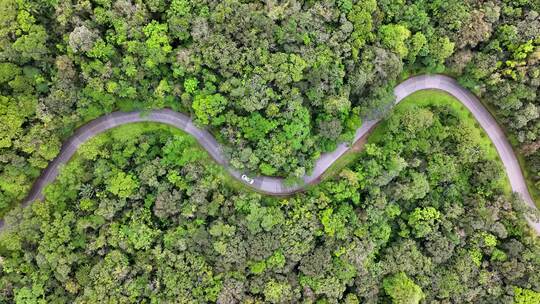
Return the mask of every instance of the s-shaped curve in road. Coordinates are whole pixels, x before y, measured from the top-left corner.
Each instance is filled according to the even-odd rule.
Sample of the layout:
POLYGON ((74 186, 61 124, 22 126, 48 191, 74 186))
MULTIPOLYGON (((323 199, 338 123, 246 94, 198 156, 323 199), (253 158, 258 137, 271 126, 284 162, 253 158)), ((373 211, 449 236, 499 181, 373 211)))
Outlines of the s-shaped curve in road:
MULTIPOLYGON (((42 189, 56 178, 60 166, 68 162, 75 153, 80 145, 96 135, 115 127, 129 123, 140 122, 155 122, 167 124, 182 130, 194 136, 197 140, 219 164, 225 167, 230 174, 242 182, 241 173, 230 166, 222 151, 221 146, 209 132, 195 126, 190 118, 184 114, 167 109, 150 111, 146 116, 139 112, 114 112, 96 119, 81 127, 64 143, 59 154, 48 166, 34 184, 23 204, 24 207, 35 201, 43 198, 42 189)), ((439 89, 452 95, 462 103, 473 115, 491 139, 503 163, 513 191, 519 194, 528 205, 536 207, 528 191, 526 183, 516 156, 503 131, 492 116, 473 94, 458 84, 456 80, 447 76, 437 75, 423 75, 410 78, 395 87, 396 104, 409 95, 417 91, 427 89, 439 89)), ((260 191, 272 195, 282 195, 291 194, 300 190, 309 184, 316 183, 324 171, 328 168, 349 149, 348 144, 342 143, 332 152, 323 154, 316 162, 314 169, 311 174, 303 177, 304 185, 287 186, 281 178, 262 176, 255 177, 253 183, 247 185, 260 191)), ((366 135, 381 119, 365 121, 357 130, 354 138, 355 142, 366 135)), ((540 235, 540 223, 529 221, 533 229, 540 235)), ((3 225, 3 220, 0 220, 0 229, 3 225)))

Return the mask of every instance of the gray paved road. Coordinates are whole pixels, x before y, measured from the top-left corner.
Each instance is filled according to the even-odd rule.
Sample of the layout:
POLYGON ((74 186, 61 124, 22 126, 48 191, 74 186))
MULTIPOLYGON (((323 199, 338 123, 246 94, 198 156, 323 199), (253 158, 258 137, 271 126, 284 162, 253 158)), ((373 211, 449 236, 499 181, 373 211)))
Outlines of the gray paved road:
MULTIPOLYGON (((148 121, 163 123, 181 129, 195 137, 197 141, 201 144, 218 163, 222 165, 236 178, 241 181, 241 173, 229 166, 228 162, 221 151, 221 147, 207 130, 203 130, 196 127, 188 116, 168 109, 152 111, 145 115, 138 112, 114 112, 94 120, 78 129, 63 145, 58 157, 51 162, 35 183, 23 204, 25 206, 34 201, 42 199, 42 191, 44 187, 55 179, 58 174, 58 168, 72 157, 80 145, 90 138, 107 130, 127 123, 148 121)), ((475 96, 457 83, 454 79, 441 75, 423 75, 410 78, 397 86, 394 91, 397 104, 410 94, 423 89, 440 89, 454 96, 469 109, 493 142, 500 156, 511 184, 513 191, 519 193, 529 206, 536 207, 529 193, 517 159, 504 133, 494 119, 475 96)), ((286 186, 280 178, 262 176, 254 177, 254 183, 248 186, 265 193, 272 195, 284 195, 296 192, 304 188, 308 184, 316 183, 323 172, 348 150, 348 144, 342 143, 332 153, 324 153, 317 161, 312 173, 303 177, 304 185, 286 186)), ((364 122, 356 132, 354 142, 366 135, 380 120, 369 120, 364 122)), ((540 234, 540 223, 530 221, 531 226, 540 234)), ((0 229, 3 225, 3 221, 0 221, 0 229)))

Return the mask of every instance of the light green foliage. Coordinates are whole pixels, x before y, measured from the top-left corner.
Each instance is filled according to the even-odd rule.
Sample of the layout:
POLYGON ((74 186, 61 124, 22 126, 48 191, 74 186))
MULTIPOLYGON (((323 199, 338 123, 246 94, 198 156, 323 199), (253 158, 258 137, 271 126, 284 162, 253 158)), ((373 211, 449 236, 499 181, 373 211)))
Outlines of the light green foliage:
POLYGON ((392 303, 397 304, 418 304, 425 296, 421 288, 417 285, 403 272, 398 273, 388 277, 383 280, 383 285, 385 293, 389 295, 392 300, 392 303))
POLYGON ((275 78, 275 80, 279 86, 284 86, 292 82, 297 82, 303 79, 303 72, 307 65, 306 61, 301 57, 295 54, 277 53, 278 54, 273 54, 270 60, 277 68, 275 78))
POLYGON ((195 96, 193 103, 193 108, 198 122, 204 125, 210 125, 208 124, 219 125, 220 121, 216 119, 220 113, 224 110, 227 104, 227 99, 223 96, 219 94, 208 95, 204 95, 200 94, 200 95, 195 96))
POLYGON ((184 136, 174 136, 168 140, 163 148, 164 156, 162 162, 169 164, 174 164, 182 166, 196 160, 203 158, 204 154, 197 148, 195 146, 196 141, 192 138, 189 138, 184 136))
POLYGON ((130 174, 126 174, 125 172, 119 172, 110 178, 107 190, 121 198, 125 198, 130 196, 137 189, 139 185, 137 180, 134 176, 130 174))
POLYGON ((430 188, 428 179, 425 174, 415 172, 411 174, 409 182, 401 186, 396 193, 399 198, 406 200, 415 200, 424 198, 429 191, 430 188))
POLYGON ((236 228, 233 226, 224 223, 220 221, 211 226, 209 233, 213 236, 218 237, 222 236, 227 237, 232 237, 235 233, 236 228))
POLYGON ((257 262, 256 262, 250 265, 250 271, 254 274, 260 274, 264 272, 267 266, 265 261, 264 260, 257 262))
MULTIPOLYGON (((47 41, 48 37, 46 29, 42 25, 36 24, 36 19, 29 11, 25 10, 20 6, 16 19, 19 29, 15 30, 14 32, 16 39, 11 46, 16 53, 17 51, 17 56, 20 63, 26 63, 32 60, 42 60, 48 52, 47 41)), ((9 13, 5 21, 0 23, 7 23, 6 25, 13 21, 9 20, 9 13)), ((4 27, 2 32, 7 33, 10 29, 10 27, 4 27)), ((5 0, 6 4, 10 2, 5 0)), ((0 34, 0 38, 4 35, 0 34)))
POLYGON ((352 9, 353 5, 353 1, 351 0, 337 0, 338 6, 343 13, 347 13, 352 9))
POLYGON ((481 265, 482 260, 483 256, 482 252, 477 248, 473 248, 469 250, 469 256, 474 264, 478 267, 482 266, 481 265))
POLYGON ((251 140, 260 140, 266 137, 267 134, 276 127, 277 124, 272 122, 271 120, 266 119, 257 112, 254 112, 249 118, 247 122, 246 126, 242 126, 245 131, 245 137, 251 140))
POLYGON ((195 78, 189 78, 184 81, 184 89, 187 93, 192 94, 196 92, 198 88, 198 80, 195 78))
POLYGON ((493 235, 489 233, 484 232, 482 233, 483 243, 484 245, 491 248, 496 246, 497 244, 497 238, 493 235))
POLYGON ((226 243, 222 241, 217 241, 213 243, 213 247, 215 251, 222 255, 225 255, 227 252, 227 243, 226 243))
POLYGON ((161 79, 158 85, 154 91, 155 96, 159 98, 165 98, 172 90, 171 84, 165 79, 161 79))
POLYGON ((414 63, 417 57, 417 56, 422 55, 420 56, 426 55, 427 38, 421 32, 417 32, 410 38, 409 42, 407 60, 408 58, 409 62, 414 63))
POLYGON ((115 50, 114 50, 113 46, 100 39, 100 40, 96 41, 94 45, 91 50, 88 51, 88 56, 90 57, 104 60, 113 56, 115 50))
POLYGON ((351 206, 347 204, 342 204, 336 212, 331 208, 326 209, 321 212, 320 216, 320 220, 324 228, 324 232, 331 237, 335 237, 339 239, 344 238, 347 233, 347 224, 355 223, 356 219, 355 215, 351 206))
POLYGON ((181 40, 187 40, 190 36, 190 26, 192 6, 189 0, 173 0, 167 12, 168 20, 168 26, 170 35, 181 40))
POLYGON ((514 287, 514 303, 517 304, 528 304, 539 303, 540 301, 540 293, 529 289, 525 289, 518 287, 514 287))
POLYGON ((11 63, 5 62, 1 63, 0 64, 0 83, 5 83, 11 80, 21 73, 21 69, 16 65, 11 63))
POLYGON ((158 64, 163 63, 167 60, 167 56, 172 50, 167 33, 168 28, 166 24, 162 24, 152 21, 142 30, 147 38, 145 43, 146 47, 146 52, 148 52, 148 56, 145 62, 145 65, 150 68, 154 67, 158 64))
POLYGON ((411 34, 409 30, 405 26, 401 25, 382 25, 379 30, 379 36, 382 44, 386 47, 395 52, 402 58, 406 57, 409 51, 405 42, 409 38, 411 34))
POLYGON ((431 127, 434 121, 434 116, 432 112, 428 109, 422 108, 411 109, 406 111, 400 118, 400 122, 407 132, 413 134, 425 129, 431 127))
POLYGON ((262 163, 259 167, 261 171, 262 174, 267 176, 271 176, 275 174, 277 170, 277 169, 271 166, 270 164, 266 163, 262 163))
POLYGON ((286 282, 271 281, 265 284, 264 291, 265 300, 271 303, 285 303, 290 300, 291 286, 286 282))
POLYGON ((351 293, 350 293, 345 297, 344 302, 346 304, 358 304, 360 303, 357 296, 355 294, 351 293))
POLYGON ((41 286, 37 286, 37 288, 30 289, 30 288, 25 287, 17 291, 15 297, 15 302, 18 303, 38 303, 40 304, 45 302, 39 300, 42 295, 42 288, 39 287, 41 286))
POLYGON ((527 58, 527 56, 535 50, 535 47, 532 40, 528 40, 528 41, 514 48, 513 55, 514 59, 517 60, 522 60, 527 58))
POLYGON ((17 104, 14 100, 10 100, 8 97, 0 96, 0 148, 6 148, 12 146, 12 139, 16 136, 20 129, 20 128, 24 121, 24 113, 20 111, 20 110, 17 104))
POLYGON ((491 255, 491 260, 494 261, 502 262, 506 261, 508 257, 507 256, 504 252, 498 249, 494 249, 491 255))
POLYGON ((286 259, 281 250, 277 250, 279 251, 275 251, 274 254, 267 259, 266 263, 270 268, 279 269, 283 268, 286 262, 286 259))
POLYGON ((353 24, 354 30, 351 36, 352 40, 353 50, 353 58, 357 58, 360 50, 363 48, 366 43, 370 42, 373 38, 372 28, 373 28, 372 14, 376 9, 377 5, 375 0, 362 0, 355 3, 350 11, 347 16, 348 20, 353 24))
POLYGON ((172 14, 175 16, 184 16, 190 13, 191 9, 191 5, 189 0, 172 0, 171 3, 169 10, 170 14, 172 14))
POLYGON ((434 65, 441 64, 454 52, 455 43, 451 41, 448 37, 438 37, 429 42, 429 55, 433 58, 430 63, 434 65))
POLYGON ((432 232, 435 225, 438 221, 441 216, 439 211, 432 207, 426 207, 424 208, 415 208, 413 212, 408 216, 408 224, 412 229, 415 236, 420 238, 425 236, 432 232))
POLYGON ((94 209, 95 207, 95 202, 92 200, 88 198, 84 198, 80 200, 79 204, 79 208, 83 211, 90 211, 94 209))
POLYGON ((337 97, 332 97, 327 100, 324 105, 325 111, 332 114, 348 114, 349 111, 351 106, 351 101, 345 96, 335 96, 337 97))
POLYGON ((249 206, 249 212, 246 217, 247 225, 248 229, 253 233, 256 233, 260 231, 270 231, 276 226, 281 224, 284 220, 282 211, 277 208, 273 207, 265 207, 261 206, 257 203, 251 203, 249 206))
POLYGON ((77 155, 78 155, 83 158, 89 160, 95 160, 100 156, 104 156, 106 155, 101 154, 102 150, 102 145, 108 141, 108 138, 103 136, 96 136, 80 146, 77 150, 77 155))
POLYGON ((292 81, 297 82, 303 79, 303 72, 304 70, 307 66, 307 64, 303 58, 292 53, 289 57, 289 63, 287 68, 290 75, 292 79, 292 81))
POLYGON ((122 227, 120 231, 122 237, 126 238, 133 248, 137 250, 144 249, 150 249, 152 244, 155 240, 155 238, 158 234, 158 232, 152 229, 143 223, 137 222, 131 222, 130 225, 122 227))

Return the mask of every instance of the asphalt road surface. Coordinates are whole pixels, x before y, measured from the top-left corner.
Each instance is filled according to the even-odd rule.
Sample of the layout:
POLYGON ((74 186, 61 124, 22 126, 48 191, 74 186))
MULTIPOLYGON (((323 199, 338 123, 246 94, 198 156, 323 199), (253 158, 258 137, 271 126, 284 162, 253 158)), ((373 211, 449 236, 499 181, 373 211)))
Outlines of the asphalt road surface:
MULTIPOLYGON (((114 112, 96 119, 81 127, 64 143, 58 156, 52 161, 36 181, 24 202, 23 207, 42 199, 42 190, 57 177, 59 167, 68 162, 82 143, 95 136, 112 128, 129 123, 138 122, 155 122, 167 124, 191 134, 208 152, 217 162, 226 168, 228 172, 240 181, 261 192, 271 195, 287 195, 301 190, 307 186, 318 182, 321 175, 340 157, 349 149, 349 144, 345 143, 340 144, 333 152, 323 154, 316 162, 314 169, 311 174, 303 177, 304 184, 291 186, 286 186, 281 178, 262 176, 254 176, 252 185, 241 179, 242 173, 231 167, 222 151, 222 147, 208 131, 195 126, 190 118, 184 114, 167 109, 151 111, 147 113, 137 112, 114 112)), ((452 95, 468 108, 494 144, 503 163, 513 191, 519 194, 528 205, 536 207, 528 191, 524 177, 515 154, 503 131, 488 111, 473 94, 461 86, 452 78, 442 75, 423 75, 410 78, 398 85, 394 90, 396 97, 396 104, 409 95, 417 91, 427 89, 439 89, 452 95)), ((380 120, 366 120, 356 132, 354 142, 366 136, 380 120)), ((540 222, 529 221, 532 227, 540 234, 540 222)), ((4 226, 3 220, 0 220, 0 228, 4 226)))

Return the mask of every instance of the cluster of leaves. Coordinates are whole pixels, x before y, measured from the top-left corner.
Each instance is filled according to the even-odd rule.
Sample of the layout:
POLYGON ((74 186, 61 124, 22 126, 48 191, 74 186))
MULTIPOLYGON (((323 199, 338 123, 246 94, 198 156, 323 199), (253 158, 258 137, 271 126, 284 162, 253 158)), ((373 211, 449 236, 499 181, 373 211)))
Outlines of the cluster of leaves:
POLYGON ((500 192, 501 167, 488 158, 466 125, 462 124, 454 110, 439 105, 424 108, 414 107, 396 114, 384 126, 385 136, 367 145, 357 162, 334 178, 308 191, 289 198, 270 198, 225 184, 222 169, 208 160, 207 154, 195 147, 192 139, 163 127, 138 129, 132 125, 101 135, 82 147, 76 159, 67 165, 55 183, 47 187, 45 200, 23 210, 16 210, 7 217, 8 229, 0 237, 0 298, 6 302, 97 303, 115 302, 322 303, 430 302, 475 303, 534 303, 540 297, 540 247, 537 238, 531 236, 523 217, 524 207, 520 201, 500 192))

